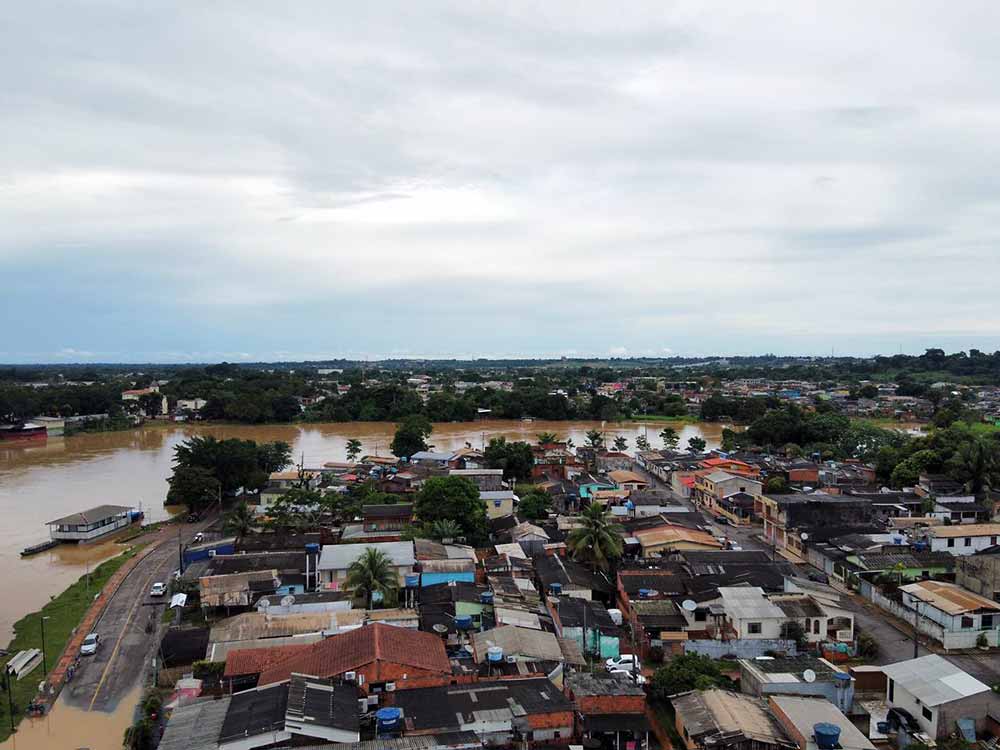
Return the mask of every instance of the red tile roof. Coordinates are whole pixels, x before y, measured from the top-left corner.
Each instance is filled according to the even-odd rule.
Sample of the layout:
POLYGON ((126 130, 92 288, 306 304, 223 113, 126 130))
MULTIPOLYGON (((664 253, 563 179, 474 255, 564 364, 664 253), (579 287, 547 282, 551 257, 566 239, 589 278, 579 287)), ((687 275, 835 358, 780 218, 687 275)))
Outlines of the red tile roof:
POLYGON ((226 655, 224 677, 232 677, 262 673, 271 666, 301 653, 309 648, 311 644, 301 644, 262 648, 251 648, 232 650, 226 655))
POLYGON ((451 674, 451 667, 442 639, 432 634, 386 624, 377 623, 336 635, 314 644, 282 661, 271 664, 261 675, 259 685, 267 685, 287 681, 293 672, 324 678, 336 676, 348 671, 354 671, 373 662, 386 662, 443 674, 451 674))

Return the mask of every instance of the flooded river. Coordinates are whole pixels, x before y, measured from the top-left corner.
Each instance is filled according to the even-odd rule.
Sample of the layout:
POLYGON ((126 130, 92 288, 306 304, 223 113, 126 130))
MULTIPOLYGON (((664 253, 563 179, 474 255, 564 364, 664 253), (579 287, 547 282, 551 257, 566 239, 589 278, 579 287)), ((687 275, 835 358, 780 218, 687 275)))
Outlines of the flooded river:
MULTIPOLYGON (((346 440, 360 439, 364 454, 388 455, 395 426, 390 423, 333 423, 321 424, 266 426, 212 426, 157 424, 129 431, 49 438, 45 445, 0 449, 0 567, 5 573, 0 579, 0 645, 10 640, 12 624, 25 613, 35 610, 100 561, 117 554, 118 548, 113 542, 77 547, 65 545, 27 559, 19 558, 20 549, 47 538, 46 521, 104 503, 141 507, 152 522, 168 517, 163 504, 175 445, 194 434, 268 441, 283 440, 292 445, 296 463, 304 455, 306 466, 317 466, 332 460, 346 460, 346 440)), ((550 432, 583 446, 588 429, 603 429, 609 445, 618 434, 627 437, 631 451, 637 435, 645 433, 653 446, 660 445, 658 434, 666 423, 528 422, 495 420, 485 422, 436 424, 430 441, 437 450, 455 449, 470 444, 478 448, 495 436, 534 442, 537 433, 550 432)), ((720 444, 722 424, 672 425, 680 435, 682 447, 690 437, 702 436, 710 448, 720 444)))

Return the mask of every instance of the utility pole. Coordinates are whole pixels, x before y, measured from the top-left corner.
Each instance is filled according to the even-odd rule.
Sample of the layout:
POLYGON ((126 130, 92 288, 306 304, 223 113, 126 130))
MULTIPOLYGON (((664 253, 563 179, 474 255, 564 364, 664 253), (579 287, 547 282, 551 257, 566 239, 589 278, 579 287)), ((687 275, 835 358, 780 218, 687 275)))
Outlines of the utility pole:
POLYGON ((184 571, 183 554, 183 550, 181 532, 181 526, 182 525, 178 524, 178 548, 179 570, 182 575, 184 571))
POLYGON ((918 658, 919 644, 919 639, 918 635, 919 629, 919 600, 914 599, 914 612, 915 610, 914 619, 913 642, 913 657, 914 659, 918 658))
POLYGON ((44 622, 50 618, 47 616, 42 616, 40 619, 41 635, 42 655, 43 677, 47 677, 47 661, 45 639, 45 633, 44 622))
POLYGON ((13 677, 10 665, 9 664, 4 667, 4 673, 8 697, 8 704, 10 727, 12 733, 16 732, 16 725, 14 719, 14 705, 12 695, 12 685, 13 677))

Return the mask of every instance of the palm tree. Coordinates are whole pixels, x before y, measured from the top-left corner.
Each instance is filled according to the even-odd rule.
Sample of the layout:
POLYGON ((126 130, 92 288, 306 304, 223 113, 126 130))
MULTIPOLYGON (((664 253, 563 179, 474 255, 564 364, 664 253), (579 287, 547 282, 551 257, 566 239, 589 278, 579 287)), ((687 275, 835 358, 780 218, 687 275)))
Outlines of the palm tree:
POLYGON ((618 435, 613 442, 614 447, 617 452, 624 452, 628 447, 628 440, 622 435, 618 435))
POLYGON ((692 453, 698 453, 704 451, 707 445, 706 441, 702 437, 696 436, 689 439, 688 444, 688 450, 692 453))
POLYGON ((659 434, 659 436, 663 442, 665 450, 675 450, 679 442, 679 435, 672 427, 665 427, 659 434))
POLYGON ((349 567, 345 583, 348 588, 354 591, 356 595, 364 595, 368 609, 372 609, 373 595, 377 592, 382 594, 382 601, 388 601, 398 587, 398 578, 392 562, 386 554, 379 550, 372 547, 367 547, 358 558, 349 567))
POLYGON ((595 429, 593 430, 589 430, 586 435, 587 440, 591 448, 596 449, 604 445, 604 437, 601 431, 595 429))
POLYGON ((256 525, 256 518, 254 512, 245 501, 241 501, 226 515, 224 527, 228 533, 234 534, 238 536, 244 536, 250 533, 256 525))
POLYGON ((543 432, 536 435, 538 445, 542 445, 551 444, 557 442, 558 437, 555 433, 551 432, 543 432))
POLYGON ((567 545, 575 559, 587 561, 597 569, 607 570, 613 560, 621 556, 623 548, 622 527, 614 523, 611 516, 601 504, 592 501, 585 509, 580 517, 581 525, 570 533, 567 539, 567 545))
POLYGON ((637 449, 640 451, 650 451, 650 445, 648 439, 643 435, 638 435, 635 440, 637 449))
POLYGON ((991 487, 993 479, 999 465, 997 444, 993 441, 978 434, 969 441, 962 444, 952 461, 958 473, 967 483, 972 494, 981 498, 984 489, 991 487))
POLYGON ((362 450, 362 445, 360 440, 351 438, 353 439, 348 440, 346 444, 346 451, 347 457, 350 462, 355 462, 360 455, 362 450))
POLYGON ((439 541, 452 540, 462 535, 462 528, 457 522, 451 519, 439 519, 432 523, 429 530, 431 537, 439 541))

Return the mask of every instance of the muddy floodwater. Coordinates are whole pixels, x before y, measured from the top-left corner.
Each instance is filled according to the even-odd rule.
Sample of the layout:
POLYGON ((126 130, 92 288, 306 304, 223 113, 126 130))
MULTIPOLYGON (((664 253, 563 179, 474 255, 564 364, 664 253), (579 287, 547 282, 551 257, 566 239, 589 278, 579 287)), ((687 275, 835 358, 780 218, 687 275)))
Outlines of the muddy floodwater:
MULTIPOLYGON (((129 431, 49 438, 44 445, 0 449, 0 567, 0 646, 9 640, 13 623, 27 612, 36 610, 95 565, 121 551, 113 541, 83 546, 63 545, 30 558, 19 557, 22 548, 48 538, 45 522, 104 503, 141 507, 149 521, 163 520, 169 512, 162 506, 175 445, 195 434, 266 441, 283 440, 292 445, 296 463, 304 456, 307 467, 334 460, 346 460, 346 440, 360 439, 364 454, 387 455, 395 427, 390 423, 330 423, 326 424, 263 426, 214 426, 158 424, 129 431)), ((628 438, 631 451, 636 437, 645 433, 653 446, 660 446, 658 434, 666 423, 532 422, 494 420, 481 422, 436 424, 430 441, 437 450, 455 449, 470 444, 478 448, 497 436, 534 442, 537 433, 550 432, 581 446, 589 429, 604 430, 609 445, 618 434, 628 438)), ((702 436, 710 447, 718 446, 724 424, 673 424, 684 446, 690 437, 702 436)))
POLYGON ((137 686, 121 700, 113 712, 89 711, 69 706, 60 698, 46 716, 32 719, 26 718, 19 724, 17 732, 0 744, 0 750, 121 750, 125 730, 133 723, 135 710, 141 696, 141 688, 137 686))

